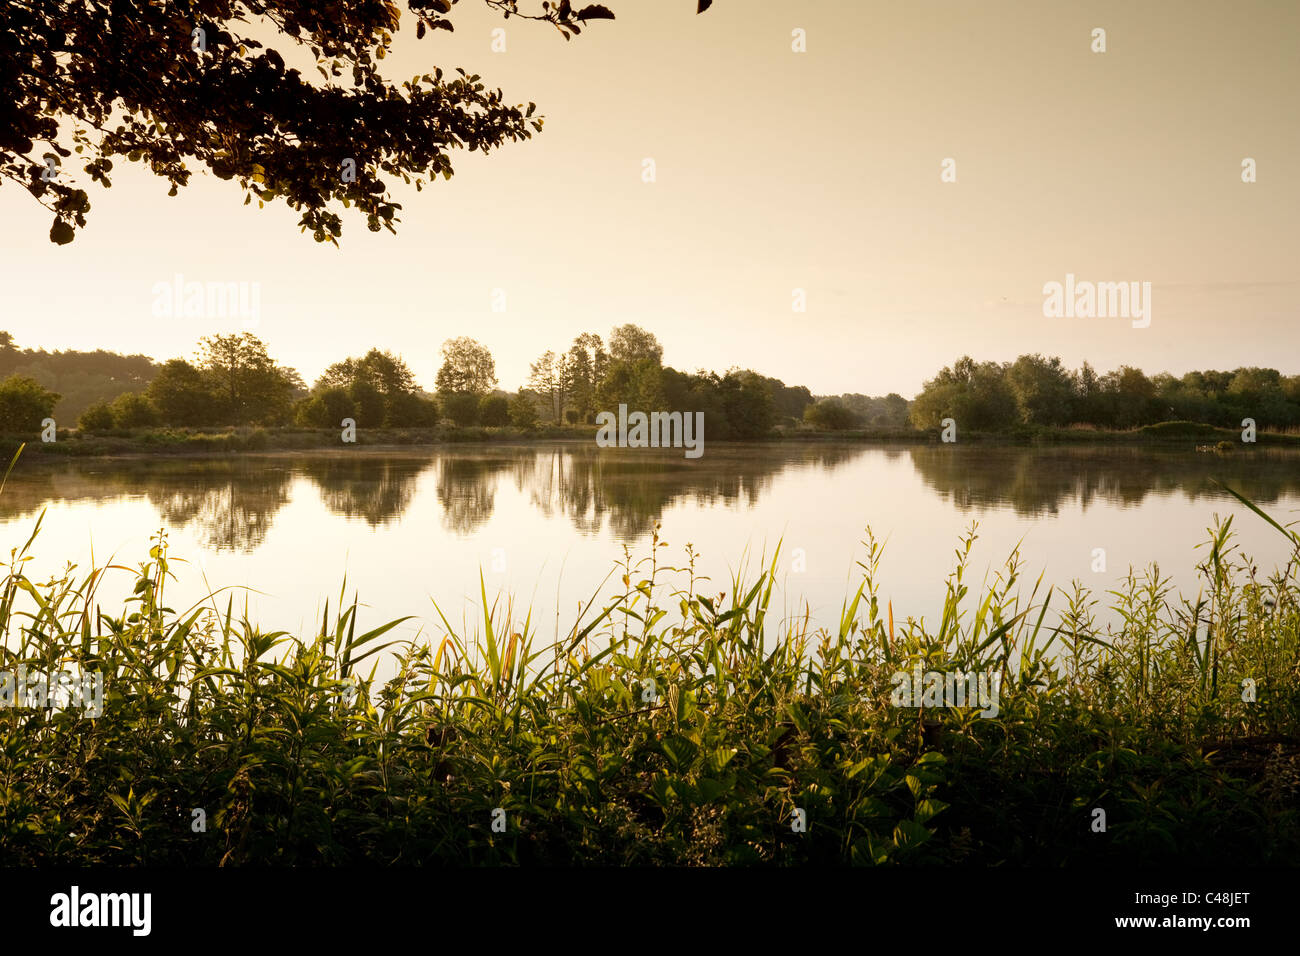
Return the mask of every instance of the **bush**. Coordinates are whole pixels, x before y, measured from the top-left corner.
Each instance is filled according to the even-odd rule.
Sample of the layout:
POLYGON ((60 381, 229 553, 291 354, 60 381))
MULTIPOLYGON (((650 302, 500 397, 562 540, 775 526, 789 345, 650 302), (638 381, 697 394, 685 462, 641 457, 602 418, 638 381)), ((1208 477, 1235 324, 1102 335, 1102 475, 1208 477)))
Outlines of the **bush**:
POLYGON ((114 426, 114 420, 113 413, 108 403, 100 402, 89 407, 83 412, 78 421, 78 430, 88 432, 101 432, 111 430, 114 426))
POLYGON ((445 396, 441 401, 446 414, 456 425, 463 427, 472 426, 478 422, 479 414, 479 397, 472 393, 453 393, 445 396))
POLYGON ((440 415, 439 405, 435 399, 414 393, 399 393, 388 396, 384 423, 386 427, 401 428, 427 428, 437 426, 440 415))
POLYGON ((13 375, 0 383, 0 432, 13 433, 35 432, 41 430, 43 420, 51 416, 60 395, 45 388, 33 379, 19 375, 13 375))
POLYGON ((511 423, 516 427, 524 429, 533 429, 536 425, 538 416, 535 404, 529 397, 521 392, 513 397, 509 402, 509 413, 511 423))
POLYGON ((359 427, 373 428, 384 426, 387 412, 387 403, 384 395, 376 388, 368 382, 356 380, 347 389, 354 411, 353 417, 359 427))
POLYGON ((837 399, 823 399, 805 409, 804 420, 815 427, 832 430, 843 430, 852 428, 859 424, 857 416, 837 399))
POLYGON ((128 392, 117 397, 109 407, 113 420, 114 427, 121 429, 148 427, 158 423, 158 416, 154 407, 142 393, 128 392))
POLYGON ((295 422, 303 427, 329 429, 336 429, 341 427, 344 418, 356 418, 354 402, 347 388, 339 387, 330 387, 319 390, 314 394, 298 402, 295 408, 295 422))
POLYGON ((204 373, 182 359, 173 359, 166 363, 149 384, 144 393, 156 411, 158 419, 165 424, 175 426, 199 426, 212 423, 215 419, 219 401, 204 373))
POLYGON ((482 425, 495 427, 504 426, 510 423, 510 418, 508 400, 502 395, 487 395, 482 398, 479 407, 479 420, 482 425))

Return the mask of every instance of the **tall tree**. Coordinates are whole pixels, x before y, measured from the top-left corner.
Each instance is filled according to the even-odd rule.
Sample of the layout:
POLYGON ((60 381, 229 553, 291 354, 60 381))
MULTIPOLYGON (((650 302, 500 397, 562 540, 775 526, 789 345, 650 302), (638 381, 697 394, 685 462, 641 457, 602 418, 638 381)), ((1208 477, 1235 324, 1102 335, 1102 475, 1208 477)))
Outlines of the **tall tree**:
POLYGON ((215 407, 213 381, 199 369, 183 359, 172 359, 165 363, 153 380, 149 384, 144 394, 155 410, 161 422, 168 425, 185 426, 205 425, 213 422, 215 407))
POLYGON ((580 419, 586 421, 591 420, 595 413, 596 393, 607 371, 609 359, 600 336, 593 333, 583 333, 576 337, 568 352, 570 376, 570 400, 580 419))
POLYGON ((663 347, 652 333, 633 324, 628 323, 617 327, 611 331, 609 342, 609 351, 611 359, 616 362, 636 363, 644 359, 650 359, 656 364, 662 364, 663 347))
POLYGON ((1073 413, 1074 388, 1070 376, 1058 357, 1046 358, 1039 354, 1019 356, 1007 369, 1006 379, 1015 397, 1022 421, 1028 424, 1058 426, 1069 422, 1073 413))
POLYGON ((557 424, 561 423, 567 404, 571 379, 571 368, 568 354, 557 355, 549 350, 536 361, 530 364, 529 387, 543 396, 552 409, 554 420, 557 424))
POLYGON ((41 430, 43 420, 51 416, 60 395, 45 388, 33 379, 14 374, 0 383, 0 433, 31 433, 41 430))
POLYGON ((415 392, 415 376, 403 360, 389 351, 373 348, 361 358, 350 357, 327 367, 315 384, 315 388, 348 387, 359 381, 364 382, 386 397, 415 392))
POLYGON ((296 392, 301 389, 301 382, 295 370, 279 367, 269 355, 263 342, 249 332, 238 335, 217 335, 200 340, 199 366, 208 377, 219 400, 220 410, 226 421, 236 424, 257 423, 277 423, 288 419, 292 400, 296 392))
POLYGON ((462 336, 448 340, 440 347, 444 362, 437 373, 436 384, 438 392, 448 394, 470 394, 481 396, 497 384, 494 359, 487 348, 472 338, 462 336))

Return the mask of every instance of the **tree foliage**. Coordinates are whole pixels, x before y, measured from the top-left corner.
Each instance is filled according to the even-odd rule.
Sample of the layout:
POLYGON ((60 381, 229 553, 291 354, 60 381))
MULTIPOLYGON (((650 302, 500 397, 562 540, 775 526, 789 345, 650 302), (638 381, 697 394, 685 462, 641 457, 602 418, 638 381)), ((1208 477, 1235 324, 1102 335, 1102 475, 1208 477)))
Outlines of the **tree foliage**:
MULTIPOLYGON (((115 159, 138 163, 170 184, 170 196, 189 184, 196 169, 239 184, 247 202, 282 202, 300 214, 299 227, 320 242, 336 242, 342 231, 341 208, 350 208, 372 231, 393 230, 401 205, 393 199, 396 180, 422 187, 439 176, 451 178, 454 150, 486 151, 529 138, 543 127, 534 103, 509 105, 500 90, 489 90, 478 75, 439 69, 398 82, 384 76, 381 67, 401 26, 413 24, 416 37, 451 29, 453 0, 408 0, 405 12, 389 0, 264 0, 195 0, 124 3, 119 0, 16 0, 5 5, 6 26, 0 40, 0 177, 22 186, 53 214, 50 241, 67 244, 86 223, 90 205, 86 184, 110 186, 115 159), (254 24, 274 31, 266 45, 250 35, 254 24), (313 63, 306 74, 286 62, 305 56, 313 63)), ((485 0, 504 15, 548 22, 567 39, 592 20, 613 19, 613 13, 600 3, 575 8, 566 0, 521 13, 517 0, 485 0)))
POLYGON ((480 396, 488 392, 497 382, 495 371, 495 362, 489 350, 480 343, 469 337, 462 336, 445 341, 441 348, 443 362, 436 376, 437 391, 444 394, 465 393, 480 396))
POLYGON ((609 353, 612 360, 616 362, 634 363, 646 358, 658 365, 662 362, 663 348, 653 334, 633 324, 627 323, 612 330, 609 340, 609 353))
POLYGON ((32 378, 19 375, 11 375, 0 383, 0 433, 34 433, 41 430, 43 420, 51 416, 60 396, 46 388, 32 378))
POLYGON ((966 356, 928 382, 912 404, 911 419, 918 428, 936 428, 945 416, 976 430, 1003 431, 1022 426, 1084 425, 1118 430, 1168 421, 1188 421, 1222 427, 1239 427, 1244 418, 1253 418, 1259 427, 1286 428, 1300 424, 1300 376, 1284 376, 1276 369, 1245 367, 1233 371, 1197 370, 1178 377, 1164 372, 1150 377, 1141 369, 1127 365, 1101 375, 1086 361, 1078 370, 1066 371, 1059 358, 1024 354, 1011 363, 975 362, 966 356))
POLYGON ((278 365, 268 354, 264 343, 254 335, 246 332, 239 335, 217 335, 201 339, 199 366, 211 384, 216 405, 222 420, 236 424, 278 424, 289 420, 293 398, 302 386, 296 372, 278 365))

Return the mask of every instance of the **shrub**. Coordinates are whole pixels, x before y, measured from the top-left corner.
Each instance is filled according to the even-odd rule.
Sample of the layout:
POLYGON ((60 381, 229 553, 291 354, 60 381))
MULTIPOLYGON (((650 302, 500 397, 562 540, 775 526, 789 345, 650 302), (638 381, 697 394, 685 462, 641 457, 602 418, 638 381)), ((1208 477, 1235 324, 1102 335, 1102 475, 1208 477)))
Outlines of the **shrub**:
POLYGON ((112 415, 114 427, 124 429, 148 427, 158 423, 158 416, 154 407, 142 393, 128 392, 117 397, 109 407, 112 415))
POLYGON ((482 425, 495 427, 504 426, 510 423, 508 400, 502 395, 485 395, 480 402, 479 409, 479 420, 482 425))
POLYGON ((295 407, 295 422, 303 427, 327 429, 336 429, 341 427, 344 418, 356 418, 355 406, 348 388, 335 386, 322 389, 302 400, 295 407))
POLYGON ((858 423, 857 416, 837 399, 827 397, 805 408, 804 420, 815 427, 831 430, 843 430, 855 427, 858 423))
POLYGON ((437 426, 440 415, 440 409, 438 403, 434 398, 414 393, 403 392, 388 396, 384 423, 386 427, 401 428, 427 428, 437 426))
POLYGON ((100 402, 89 407, 83 412, 78 421, 78 429, 87 432, 101 432, 111 430, 114 426, 113 412, 108 403, 100 402))
POLYGON ((442 400, 442 405, 447 416, 457 425, 462 427, 471 426, 478 422, 479 412, 479 397, 474 393, 452 393, 445 396, 442 400))
POLYGON ((60 395, 47 389, 31 378, 19 375, 12 375, 0 383, 0 432, 13 433, 37 432, 41 429, 43 420, 51 416, 60 395))
POLYGON ((509 409, 510 421, 515 427, 523 429, 533 429, 536 425, 538 416, 536 407, 531 398, 521 392, 512 397, 509 402, 509 409))

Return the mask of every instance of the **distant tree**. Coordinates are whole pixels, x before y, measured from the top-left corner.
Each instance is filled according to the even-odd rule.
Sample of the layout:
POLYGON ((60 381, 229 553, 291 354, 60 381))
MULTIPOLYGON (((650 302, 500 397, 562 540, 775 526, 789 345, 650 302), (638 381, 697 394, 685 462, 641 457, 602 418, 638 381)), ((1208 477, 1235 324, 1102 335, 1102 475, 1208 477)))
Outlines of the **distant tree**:
POLYGON ((1072 421, 1074 390, 1070 375, 1058 357, 1047 358, 1038 354, 1020 356, 1006 369, 1006 380, 1015 398, 1021 421, 1031 425, 1060 426, 1072 421))
POLYGON ((311 394, 298 402, 294 410, 295 421, 303 427, 327 429, 340 429, 345 418, 356 420, 356 409, 348 388, 340 386, 328 386, 315 389, 311 394))
POLYGON ((145 390, 145 396, 156 411, 159 420, 165 424, 177 426, 192 426, 208 424, 214 420, 214 409, 216 402, 211 379, 190 363, 182 359, 172 359, 165 363, 145 390))
POLYGON ((411 428, 429 428, 437 425, 440 417, 441 411, 439 404, 433 397, 417 392, 410 392, 388 397, 386 401, 386 410, 384 424, 388 427, 411 428))
POLYGON ((776 423, 777 412, 768 381, 762 376, 750 370, 732 370, 716 381, 728 427, 728 437, 735 439, 754 439, 768 434, 776 423))
POLYGON ((536 424, 538 415, 535 400, 522 389, 509 400, 509 412, 511 424, 518 428, 525 429, 532 429, 536 424))
POLYGON ((897 393, 890 393, 881 399, 883 420, 881 424, 891 427, 899 428, 906 427, 909 423, 908 415, 909 411, 909 402, 897 393))
POLYGON ((858 416, 845 405, 840 398, 828 397, 819 400, 805 409, 803 417, 808 424, 821 429, 834 430, 844 430, 856 427, 860 424, 858 416))
POLYGON ((554 422, 558 424, 561 420, 567 403, 571 381, 571 372, 568 355, 564 354, 556 355, 553 351, 548 351, 530 365, 529 387, 540 395, 550 405, 554 422))
POLYGON ((569 409, 565 414, 565 419, 570 426, 575 425, 579 422, 581 415, 577 409, 569 409))
POLYGON ((1072 386, 1074 394, 1074 420, 1100 426, 1109 424, 1103 384, 1101 378, 1092 366, 1086 360, 1079 370, 1072 374, 1072 386))
POLYGON ((279 367, 268 354, 265 345, 255 336, 247 332, 240 335, 218 335, 201 339, 199 367, 207 377, 214 391, 221 420, 235 424, 257 423, 274 424, 289 418, 295 393, 301 389, 301 381, 293 370, 279 367))
POLYGON ((115 428, 126 429, 149 427, 159 423, 158 411, 142 393, 128 392, 118 396, 109 406, 115 428))
POLYGON ((415 377, 404 361, 389 351, 373 348, 360 358, 349 358, 332 364, 324 371, 316 383, 316 387, 348 386, 357 381, 364 381, 385 397, 415 391, 415 377))
POLYGON ((459 392, 445 395, 441 398, 441 403, 446 415, 458 426, 472 426, 478 422, 480 396, 470 392, 459 392))
POLYGON ((44 387, 61 395, 53 416, 61 420, 74 421, 90 404, 106 403, 125 391, 140 391, 150 382, 156 370, 152 360, 142 355, 122 355, 102 350, 83 352, 70 350, 49 352, 42 349, 18 350, 10 332, 0 332, 0 377, 17 374, 32 378, 44 387))
POLYGON ((934 379, 927 381, 911 406, 910 415, 915 426, 924 429, 938 428, 944 418, 953 418, 960 428, 978 431, 1001 431, 1011 429, 1021 418, 1015 397, 1006 381, 1006 366, 992 362, 977 363, 968 356, 963 356, 951 367, 942 369, 934 379))
POLYGON ((360 427, 371 428, 384 426, 387 409, 387 404, 384 395, 366 379, 358 378, 347 387, 347 392, 353 403, 355 423, 360 427))
POLYGON ((428 403, 432 400, 417 393, 414 375, 403 360, 389 351, 372 349, 361 357, 350 357, 327 367, 314 386, 316 390, 336 387, 347 389, 352 397, 357 423, 365 427, 425 427, 436 422, 437 407, 428 403))
POLYGON ((809 389, 804 386, 788 386, 779 379, 767 378, 769 387, 777 413, 784 418, 799 420, 804 417, 805 409, 813 403, 814 399, 809 389))
POLYGON ((634 361, 613 360, 597 392, 597 405, 599 410, 614 410, 621 403, 634 410, 650 411, 667 408, 664 384, 665 376, 664 368, 656 358, 647 357, 634 361))
POLYGON ((657 365, 662 363, 663 348, 653 334, 633 324, 627 323, 612 330, 609 340, 609 350, 610 358, 613 362, 636 363, 644 359, 650 359, 657 365))
POLYGON ((39 432, 44 419, 52 416, 54 408, 60 397, 58 393, 52 392, 33 379, 19 375, 11 375, 0 383, 0 432, 16 434, 39 432))
POLYGON ((479 421, 482 425, 494 427, 504 426, 510 423, 509 403, 507 398, 502 395, 493 394, 483 396, 479 405, 479 421))
POLYGON ((1149 423, 1160 418, 1154 402, 1155 388, 1150 379, 1139 369, 1129 366, 1122 367, 1104 377, 1103 384, 1113 404, 1112 422, 1116 427, 1127 428, 1149 423))
POLYGON ((437 374, 436 387, 440 394, 468 393, 477 396, 487 393, 497 383, 494 360, 489 350, 474 339, 462 336, 445 341, 441 348, 443 363, 437 374))
POLYGON ((583 333, 576 337, 568 353, 570 402, 581 421, 594 421, 597 391, 605 376, 609 363, 609 356, 605 350, 600 336, 592 333, 583 333))
POLYGON ((0 331, 0 374, 7 375, 11 374, 20 354, 12 334, 7 331, 0 331))
POLYGON ((78 421, 78 430, 88 432, 101 432, 111 430, 114 426, 114 417, 109 403, 101 402, 88 407, 81 415, 78 421))

